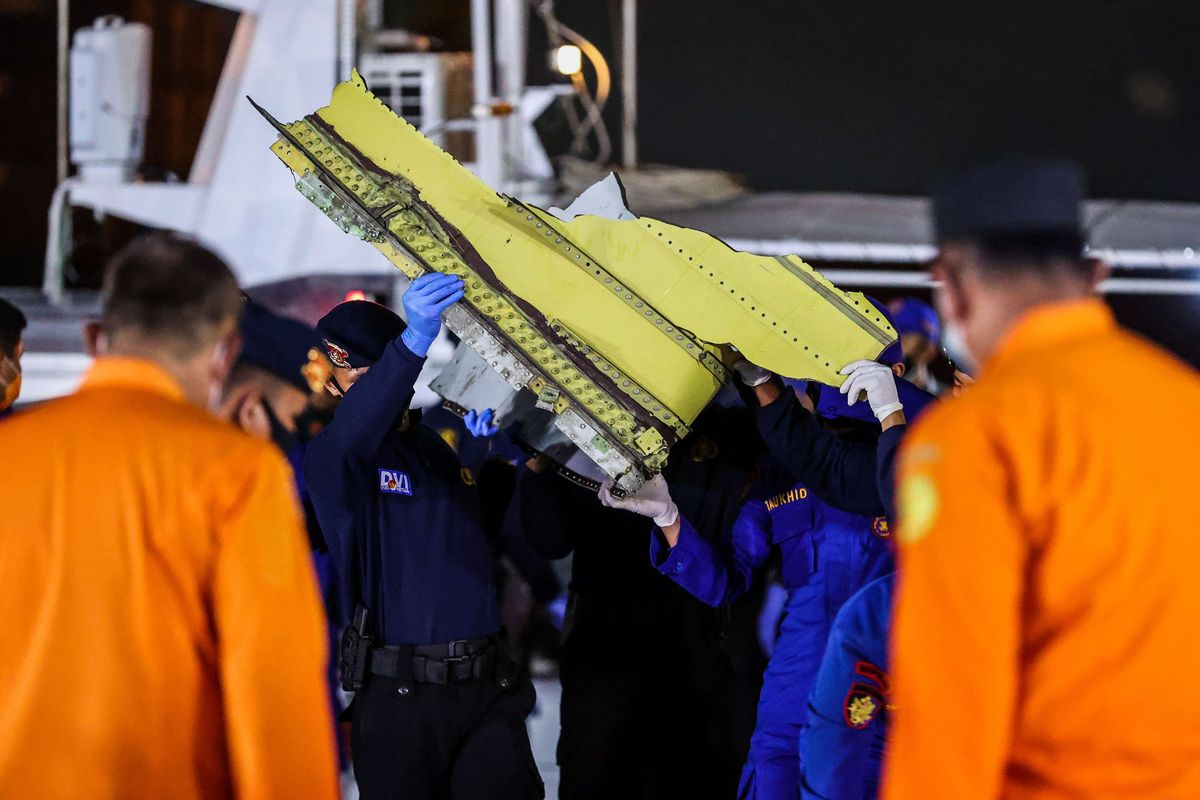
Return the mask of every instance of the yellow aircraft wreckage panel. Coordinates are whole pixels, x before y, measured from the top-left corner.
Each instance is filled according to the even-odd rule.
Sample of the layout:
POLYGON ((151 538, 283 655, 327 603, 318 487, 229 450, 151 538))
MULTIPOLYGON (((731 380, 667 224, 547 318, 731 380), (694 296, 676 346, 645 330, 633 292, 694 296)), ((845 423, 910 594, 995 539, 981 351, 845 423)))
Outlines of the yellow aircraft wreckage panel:
POLYGON ((446 315, 447 324, 515 388, 528 387, 539 397, 539 405, 557 414, 556 424, 625 490, 634 490, 665 463, 667 453, 730 375, 728 366, 737 356, 730 344, 752 361, 784 375, 839 384, 838 368, 855 359, 877 357, 897 335, 860 293, 843 293, 796 257, 771 258, 739 253, 708 234, 645 218, 620 221, 584 215, 569 222, 495 192, 375 98, 358 76, 336 87, 331 105, 286 126, 262 112, 282 134, 271 150, 295 173, 299 190, 347 232, 369 241, 411 278, 432 270, 463 276, 467 297, 446 315))

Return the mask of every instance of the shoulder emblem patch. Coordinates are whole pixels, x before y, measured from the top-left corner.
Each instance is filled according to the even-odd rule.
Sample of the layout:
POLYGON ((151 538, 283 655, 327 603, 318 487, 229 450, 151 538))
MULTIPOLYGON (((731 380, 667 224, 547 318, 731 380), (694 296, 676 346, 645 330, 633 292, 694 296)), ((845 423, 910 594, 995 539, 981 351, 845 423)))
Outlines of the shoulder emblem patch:
POLYGON ((891 534, 888 521, 886 517, 881 516, 873 518, 872 525, 872 533, 877 537, 883 539, 890 538, 891 534))
POLYGON ((904 545, 910 545, 918 541, 928 534, 937 517, 940 502, 937 486, 932 477, 923 472, 905 477, 901 482, 897 494, 899 542, 904 545))
POLYGON ((406 473, 396 470, 391 470, 380 468, 379 470, 380 490, 382 493, 412 496, 412 490, 410 477, 406 473))
POLYGON ((352 368, 348 360, 349 354, 345 349, 326 339, 323 340, 329 359, 333 365, 341 368, 348 369, 352 368))
POLYGON ((882 697, 876 689, 866 684, 860 683, 854 683, 851 687, 846 696, 844 704, 844 720, 847 726, 856 729, 864 729, 876 718, 884 705, 882 697))

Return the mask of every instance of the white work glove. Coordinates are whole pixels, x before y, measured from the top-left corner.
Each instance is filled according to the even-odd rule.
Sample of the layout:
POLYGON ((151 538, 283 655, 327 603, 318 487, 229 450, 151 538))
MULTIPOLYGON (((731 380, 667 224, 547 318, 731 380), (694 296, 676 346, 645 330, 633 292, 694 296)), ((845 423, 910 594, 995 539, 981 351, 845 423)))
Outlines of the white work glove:
POLYGON ((876 418, 881 422, 889 415, 904 408, 899 400, 894 374, 890 368, 881 363, 865 360, 858 360, 839 370, 839 374, 849 375, 840 388, 840 392, 848 396, 847 401, 848 405, 853 405, 858 401, 860 392, 865 391, 869 405, 876 418))
POLYGON ((756 387, 770 380, 772 373, 765 369, 752 363, 745 359, 741 359, 733 364, 733 368, 742 382, 748 387, 756 387))
POLYGON ((679 517, 678 507, 671 498, 667 484, 662 475, 658 473, 635 493, 622 498, 615 497, 611 491, 616 482, 611 478, 603 482, 598 493, 601 503, 607 507, 627 510, 651 518, 659 528, 665 528, 675 523, 679 517))

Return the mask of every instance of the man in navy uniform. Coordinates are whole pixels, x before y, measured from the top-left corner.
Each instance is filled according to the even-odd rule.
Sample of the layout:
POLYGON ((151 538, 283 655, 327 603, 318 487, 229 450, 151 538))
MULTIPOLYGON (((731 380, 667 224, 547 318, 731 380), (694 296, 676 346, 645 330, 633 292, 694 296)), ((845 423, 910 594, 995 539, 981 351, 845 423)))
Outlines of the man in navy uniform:
POLYGON ((463 296, 462 280, 456 276, 429 274, 415 280, 402 297, 409 324, 383 306, 356 300, 336 306, 316 326, 334 368, 329 388, 344 396, 331 424, 311 442, 305 461, 305 477, 331 553, 359 607, 342 646, 343 683, 358 691, 351 712, 353 768, 363 798, 539 798, 544 795, 526 733, 525 718, 535 703, 532 684, 520 675, 502 648, 492 557, 483 522, 475 479, 433 429, 415 423, 407 408, 427 352, 441 328, 441 314, 463 296))

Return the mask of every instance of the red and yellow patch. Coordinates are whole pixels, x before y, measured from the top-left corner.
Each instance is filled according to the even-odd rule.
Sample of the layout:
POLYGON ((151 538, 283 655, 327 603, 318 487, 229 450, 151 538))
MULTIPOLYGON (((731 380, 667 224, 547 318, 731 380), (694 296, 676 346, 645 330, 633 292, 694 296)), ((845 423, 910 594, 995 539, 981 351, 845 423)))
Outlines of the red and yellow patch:
POLYGON ((872 532, 876 537, 885 539, 890 538, 891 534, 889 524, 886 517, 881 516, 873 518, 872 525, 872 532))
POLYGON ((326 350, 328 356, 333 365, 341 368, 348 369, 352 368, 348 360, 349 354, 345 349, 326 339, 323 340, 326 350))
POLYGON ((884 707, 884 701, 882 695, 874 687, 861 683, 854 683, 846 695, 843 708, 844 720, 847 726, 857 730, 865 729, 877 716, 884 707))

